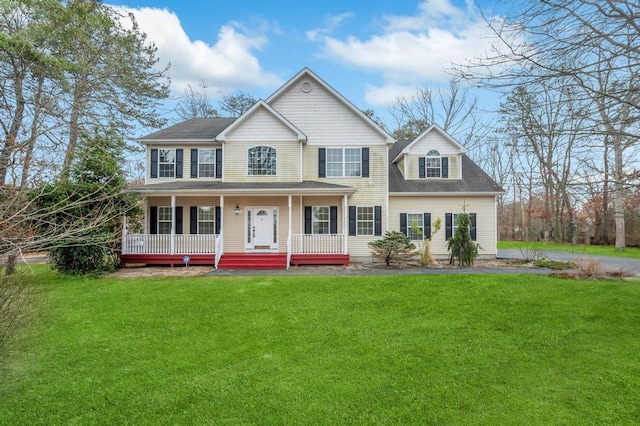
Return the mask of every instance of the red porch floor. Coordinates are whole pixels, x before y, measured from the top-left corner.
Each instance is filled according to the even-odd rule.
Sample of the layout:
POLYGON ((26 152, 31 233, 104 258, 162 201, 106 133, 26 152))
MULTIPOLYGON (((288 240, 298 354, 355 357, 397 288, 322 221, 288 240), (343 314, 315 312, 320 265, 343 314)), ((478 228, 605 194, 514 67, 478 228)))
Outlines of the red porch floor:
MULTIPOLYGON (((218 266, 219 269, 287 269, 287 253, 226 253, 221 256, 218 266)), ((129 264, 185 266, 184 259, 185 255, 179 254, 170 255, 166 254, 129 254, 127 255, 120 255, 121 267, 125 267, 129 264)), ((349 265, 349 255, 335 254, 293 254, 291 258, 291 265, 349 265)), ((211 254, 201 255, 189 255, 189 265, 208 265, 213 266, 215 262, 215 255, 211 254)))

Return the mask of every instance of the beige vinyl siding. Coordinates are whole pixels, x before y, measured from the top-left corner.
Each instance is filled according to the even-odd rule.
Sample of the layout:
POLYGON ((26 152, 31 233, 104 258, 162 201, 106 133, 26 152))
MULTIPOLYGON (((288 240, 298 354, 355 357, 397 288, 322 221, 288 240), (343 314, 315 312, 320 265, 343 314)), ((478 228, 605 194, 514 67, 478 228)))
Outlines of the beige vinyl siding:
POLYGON ((284 93, 272 102, 271 106, 297 127, 307 136, 309 145, 359 145, 386 144, 385 137, 330 92, 311 78, 304 78, 294 84, 284 93), (302 86, 305 82, 311 84, 311 90, 307 92, 302 91, 302 86))
MULTIPOLYGON (((266 197, 253 196, 243 197, 234 197, 225 197, 224 220, 224 248, 225 252, 244 252, 247 236, 246 221, 246 209, 250 207, 278 207, 278 251, 282 252, 286 252, 287 248, 288 228, 289 224, 288 205, 288 197, 276 197, 272 196, 266 197), (239 215, 235 215, 234 210, 237 203, 241 211, 239 215)), ((299 197, 292 197, 292 232, 300 228, 300 202, 299 197)))
POLYGON ((454 146, 437 131, 431 131, 425 135, 419 140, 412 145, 408 153, 411 154, 418 154, 425 155, 430 150, 434 149, 439 151, 441 155, 458 154, 459 152, 458 147, 454 146))
POLYGON ((449 254, 446 247, 447 243, 445 239, 445 213, 462 213, 464 209, 468 213, 476 213, 476 222, 477 241, 483 249, 479 251, 480 258, 496 258, 496 219, 495 196, 471 197, 436 197, 426 196, 422 197, 392 196, 390 200, 390 217, 389 224, 390 230, 400 231, 400 213, 430 213, 432 223, 439 217, 443 223, 441 228, 434 236, 432 228, 432 238, 431 245, 432 251, 437 258, 447 258, 449 254))
MULTIPOLYGON (((427 151, 426 151, 420 155, 416 154, 409 154, 405 156, 407 174, 404 178, 408 180, 417 179, 421 179, 419 176, 419 157, 425 157, 427 151)), ((448 158, 448 179, 461 179, 461 167, 460 169, 461 159, 459 155, 442 155, 448 158)))
POLYGON ((292 233, 297 234, 304 234, 304 207, 310 206, 313 207, 323 207, 337 206, 337 234, 343 234, 343 219, 344 217, 342 209, 343 202, 342 201, 342 197, 327 197, 305 196, 303 197, 295 197, 302 200, 299 216, 300 219, 298 227, 292 227, 292 233))
MULTIPOLYGON (((190 179, 190 173, 191 151, 193 149, 218 149, 222 148, 221 143, 203 144, 189 144, 187 143, 176 146, 148 146, 146 152, 146 183, 149 184, 159 183, 176 180, 176 178, 151 178, 151 149, 183 149, 183 165, 182 169, 183 173, 183 179, 190 179)), ((217 178, 199 178, 198 179, 214 180, 217 178)))
POLYGON ((237 127, 227 135, 227 142, 239 141, 254 142, 285 141, 297 142, 298 140, 296 133, 278 118, 262 107, 258 109, 248 117, 237 127))
POLYGON ((224 163, 223 161, 224 172, 223 177, 225 182, 300 182, 300 142, 265 141, 261 142, 233 141, 226 143, 224 149, 224 163), (248 176, 248 149, 257 146, 268 146, 276 149, 276 175, 254 176, 248 176))

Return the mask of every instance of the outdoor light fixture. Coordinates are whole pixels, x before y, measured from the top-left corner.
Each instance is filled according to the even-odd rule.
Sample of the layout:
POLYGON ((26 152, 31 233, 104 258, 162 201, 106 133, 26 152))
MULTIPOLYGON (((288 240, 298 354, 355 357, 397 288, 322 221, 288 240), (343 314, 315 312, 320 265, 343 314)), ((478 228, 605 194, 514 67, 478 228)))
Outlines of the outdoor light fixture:
POLYGON ((240 213, 240 209, 238 204, 237 203, 234 209, 234 213, 237 215, 241 214, 240 213))

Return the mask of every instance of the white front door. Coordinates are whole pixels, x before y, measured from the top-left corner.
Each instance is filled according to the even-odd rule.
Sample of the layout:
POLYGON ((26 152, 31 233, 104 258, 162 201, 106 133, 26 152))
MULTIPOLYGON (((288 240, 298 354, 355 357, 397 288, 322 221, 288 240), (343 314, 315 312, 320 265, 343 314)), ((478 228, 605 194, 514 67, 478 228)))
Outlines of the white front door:
POLYGON ((277 207, 251 207, 246 209, 247 213, 246 221, 247 225, 248 243, 246 247, 250 250, 267 250, 269 251, 278 249, 277 238, 277 215, 278 211, 277 207))

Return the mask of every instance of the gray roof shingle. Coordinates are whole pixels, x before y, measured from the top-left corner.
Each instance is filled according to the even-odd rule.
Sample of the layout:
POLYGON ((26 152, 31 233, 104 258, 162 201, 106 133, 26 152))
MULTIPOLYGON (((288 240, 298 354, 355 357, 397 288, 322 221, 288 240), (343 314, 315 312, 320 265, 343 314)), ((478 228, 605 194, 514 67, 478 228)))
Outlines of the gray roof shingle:
POLYGON ((389 193, 396 193, 483 193, 499 194, 504 192, 502 188, 496 182, 465 154, 462 155, 462 179, 433 179, 405 180, 399 168, 393 161, 411 141, 398 141, 390 148, 389 155, 389 193))
POLYGON ((178 141, 185 140, 214 140, 218 134, 235 121, 235 118, 214 117, 216 118, 198 118, 190 119, 150 134, 139 138, 138 141, 142 143, 147 143, 162 140, 174 140, 178 141))

